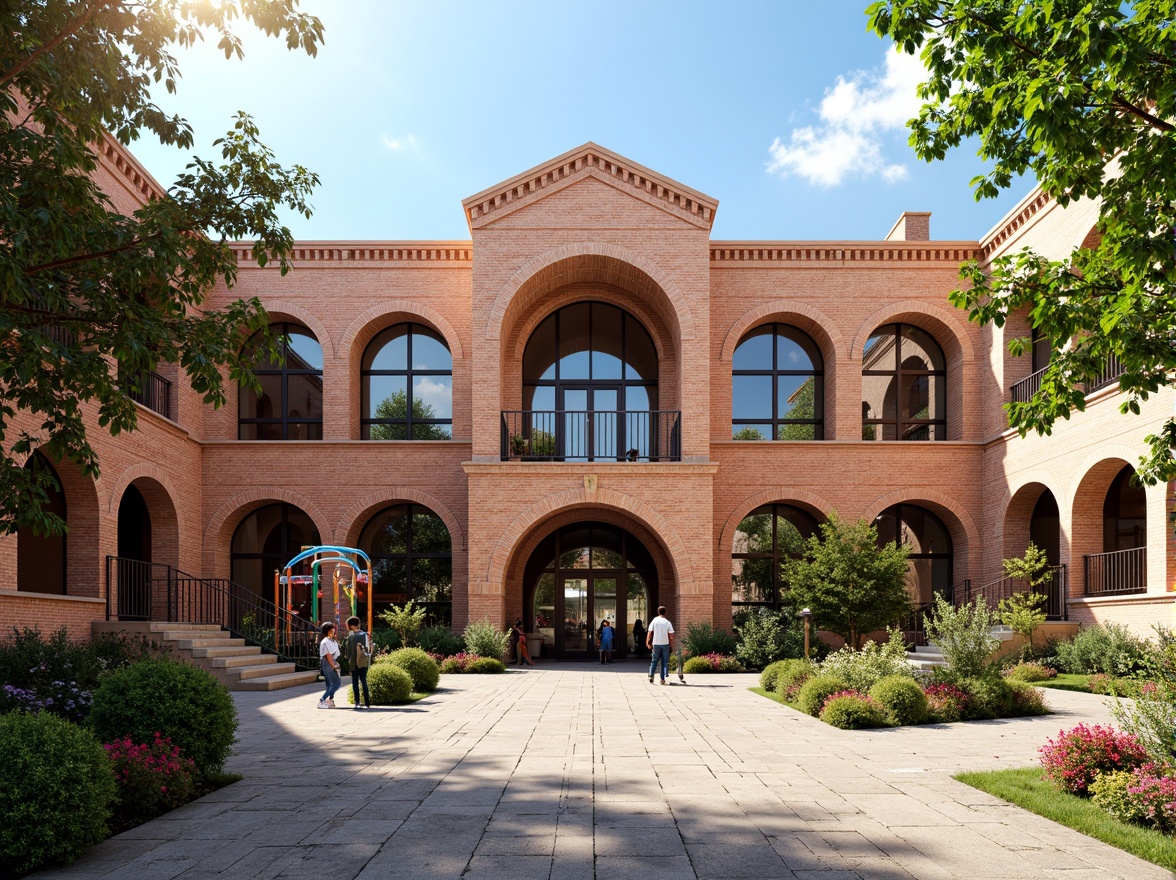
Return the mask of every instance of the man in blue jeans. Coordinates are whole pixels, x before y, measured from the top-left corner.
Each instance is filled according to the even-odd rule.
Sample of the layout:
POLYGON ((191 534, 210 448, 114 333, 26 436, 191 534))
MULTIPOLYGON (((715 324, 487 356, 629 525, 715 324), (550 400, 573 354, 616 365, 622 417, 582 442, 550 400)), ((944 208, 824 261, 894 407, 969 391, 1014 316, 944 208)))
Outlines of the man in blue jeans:
POLYGON ((671 622, 665 617, 667 610, 665 606, 659 606, 658 611, 658 616, 649 623, 646 636, 646 644, 651 650, 651 662, 649 672, 649 683, 653 682, 655 672, 660 660, 660 682, 664 687, 667 678, 669 658, 672 648, 674 629, 671 622))

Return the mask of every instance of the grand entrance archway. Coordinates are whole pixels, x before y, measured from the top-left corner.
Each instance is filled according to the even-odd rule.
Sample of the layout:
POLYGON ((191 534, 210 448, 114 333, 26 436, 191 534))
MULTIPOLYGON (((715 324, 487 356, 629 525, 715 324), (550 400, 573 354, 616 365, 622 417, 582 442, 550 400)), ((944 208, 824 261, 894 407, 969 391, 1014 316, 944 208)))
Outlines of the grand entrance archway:
POLYGON ((619 659, 645 648, 634 640, 633 629, 638 620, 644 628, 657 604, 657 571, 652 555, 638 538, 619 526, 593 521, 565 525, 544 538, 532 553, 524 570, 524 617, 529 630, 545 635, 544 654, 566 659, 590 659, 598 648, 598 632, 606 618, 616 629, 614 656, 619 659))

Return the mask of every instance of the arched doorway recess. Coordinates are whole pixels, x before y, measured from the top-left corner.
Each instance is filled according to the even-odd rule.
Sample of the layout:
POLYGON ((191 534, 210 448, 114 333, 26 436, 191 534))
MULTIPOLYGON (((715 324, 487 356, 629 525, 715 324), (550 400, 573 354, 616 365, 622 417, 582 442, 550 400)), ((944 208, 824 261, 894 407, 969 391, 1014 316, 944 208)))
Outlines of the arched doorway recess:
POLYGON ((638 619, 646 626, 658 602, 657 568, 651 553, 639 539, 620 526, 596 521, 582 521, 558 528, 540 542, 530 556, 524 570, 524 618, 529 630, 545 635, 545 652, 564 659, 588 658, 596 648, 598 627, 606 617, 617 630, 616 657, 621 658, 644 647, 634 643, 632 629, 638 619))

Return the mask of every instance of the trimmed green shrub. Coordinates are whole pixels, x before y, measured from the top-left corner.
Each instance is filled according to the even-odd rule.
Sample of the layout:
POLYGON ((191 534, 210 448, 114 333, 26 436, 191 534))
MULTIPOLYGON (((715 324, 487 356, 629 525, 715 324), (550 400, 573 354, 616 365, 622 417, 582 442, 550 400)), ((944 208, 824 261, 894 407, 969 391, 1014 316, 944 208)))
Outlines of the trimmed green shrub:
POLYGON ((777 673, 775 691, 780 697, 789 702, 794 702, 802 685, 814 674, 816 667, 808 661, 802 660, 783 661, 788 665, 777 673))
POLYGON ((962 689, 952 683, 934 683, 925 687, 924 691, 927 698, 929 718, 933 723, 952 723, 960 721, 967 715, 970 698, 962 689))
POLYGON ((396 631, 386 628, 379 628, 370 633, 374 655, 380 655, 389 653, 402 647, 401 637, 396 631))
POLYGON ((180 662, 162 659, 149 659, 114 672, 104 678, 94 695, 90 724, 101 739, 108 743, 127 735, 136 743, 152 742, 156 732, 171 740, 193 762, 201 775, 221 771, 233 743, 238 722, 234 704, 227 688, 206 671, 180 662))
POLYGON ((765 667, 760 676, 760 687, 767 691, 775 692, 777 688, 777 680, 779 675, 798 666, 806 670, 811 670, 811 664, 802 659, 786 659, 777 661, 765 667))
POLYGON ((482 657, 468 664, 465 671, 472 674, 497 674, 505 672, 505 666, 502 661, 496 658, 488 657, 482 657))
MULTIPOLYGON (((798 658, 803 656, 803 631, 799 621, 790 609, 775 610, 762 607, 743 610, 735 615, 734 625, 738 635, 738 644, 735 655, 744 666, 752 670, 761 669, 787 658, 798 658)), ((774 681, 771 687, 765 686, 766 690, 774 690, 774 681)))
POLYGON ((699 656, 708 654, 735 655, 737 648, 736 638, 728 631, 720 628, 716 628, 709 623, 696 621, 688 624, 685 635, 682 639, 682 646, 687 653, 694 656, 699 656))
POLYGON ((963 720, 986 720, 1014 716, 1015 697, 1013 685, 1005 679, 994 676, 964 678, 958 682, 959 687, 969 696, 968 703, 963 720))
MULTIPOLYGON (((412 676, 397 664, 386 662, 381 662, 372 665, 369 669, 367 678, 372 705, 390 705, 409 702, 413 689, 412 676)), ((354 693, 349 689, 348 694, 354 693)))
POLYGON ((1098 774, 1089 787, 1093 803, 1120 821, 1140 824, 1145 826, 1149 825, 1147 808, 1138 796, 1129 793, 1128 789, 1138 785, 1138 776, 1133 770, 1117 770, 1098 774))
POLYGON ((467 651, 485 658, 501 658, 509 648, 509 634, 487 620, 470 621, 465 628, 463 635, 467 651))
POLYGON ((462 638, 443 626, 427 627, 419 633, 418 639, 421 649, 431 654, 437 654, 447 657, 464 652, 465 644, 462 638))
POLYGON ((445 658, 439 663, 439 672, 443 674, 459 674, 469 672, 469 666, 479 660, 483 659, 479 655, 462 652, 445 658))
MULTIPOLYGON (((686 659, 684 663, 684 674, 731 673, 741 673, 746 671, 740 663, 733 657, 714 654, 699 656, 693 656, 686 659)), ((676 670, 676 662, 670 666, 676 670)))
POLYGON ((914 679, 914 669, 906 658, 906 645, 900 631, 891 630, 887 642, 880 645, 870 640, 857 652, 846 646, 830 654, 819 665, 819 674, 833 676, 848 683, 851 689, 866 693, 882 678, 895 675, 904 675, 914 679))
POLYGON ((853 691, 832 694, 826 701, 819 715, 820 720, 842 729, 861 729, 885 726, 886 718, 884 711, 872 698, 853 691))
POLYGON ((809 677, 801 687, 797 695, 796 701, 800 709, 811 716, 817 717, 823 707, 825 701, 830 695, 851 689, 845 680, 829 675, 819 674, 809 677))
POLYGON ((1056 643, 1054 650, 1061 671, 1073 674, 1085 674, 1102 673, 1115 677, 1124 677, 1143 671, 1155 649, 1147 641, 1136 636, 1123 625, 1109 623, 1081 628, 1071 640, 1056 643))
POLYGON ((1057 674, 1056 670, 1043 664, 1034 662, 1021 662, 1006 670, 1003 674, 1007 679, 1029 683, 1049 680, 1055 678, 1057 674))
POLYGON ((922 688, 913 678, 903 675, 893 675, 879 680, 871 689, 869 695, 882 709, 890 723, 896 725, 916 725, 928 720, 928 704, 926 695, 922 688))
POLYGON ((392 663, 404 669, 412 677, 414 691, 420 693, 429 693, 435 690, 439 682, 440 672, 437 663, 424 650, 417 648, 402 648, 390 654, 380 658, 380 663, 392 663))
POLYGON ((0 716, 0 755, 4 756, 4 784, 0 788, 0 874, 23 873, 53 863, 74 861, 86 848, 103 840, 107 834, 106 822, 117 794, 114 771, 101 744, 91 732, 45 712, 31 715, 11 714, 0 716))
POLYGON ((955 606, 936 592, 934 608, 930 614, 924 615, 927 639, 940 647, 948 665, 947 672, 952 680, 982 677, 988 672, 992 656, 1000 642, 990 633, 999 620, 993 610, 989 609, 983 597, 977 596, 971 604, 955 606))

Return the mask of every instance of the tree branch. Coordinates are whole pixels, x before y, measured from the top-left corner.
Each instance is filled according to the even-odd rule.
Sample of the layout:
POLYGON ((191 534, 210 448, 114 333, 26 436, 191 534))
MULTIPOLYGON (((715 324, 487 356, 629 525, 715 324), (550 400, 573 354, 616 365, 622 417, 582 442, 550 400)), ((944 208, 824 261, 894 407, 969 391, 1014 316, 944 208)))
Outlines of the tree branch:
POLYGON ((105 8, 116 4, 120 0, 98 0, 95 4, 76 18, 65 28, 50 40, 37 48, 7 72, 0 76, 0 89, 12 80, 21 74, 39 58, 55 48, 73 35, 105 8))
POLYGON ((127 244, 101 251, 69 257, 26 268, 23 273, 27 278, 45 271, 54 270, 66 266, 101 259, 131 250, 160 237, 160 233, 155 233, 143 238, 137 238, 127 244))
POLYGON ((1176 127, 1153 115, 1129 101, 1118 91, 1114 91, 1114 101, 1115 105, 1135 115, 1159 131, 1166 132, 1176 131, 1176 127))

